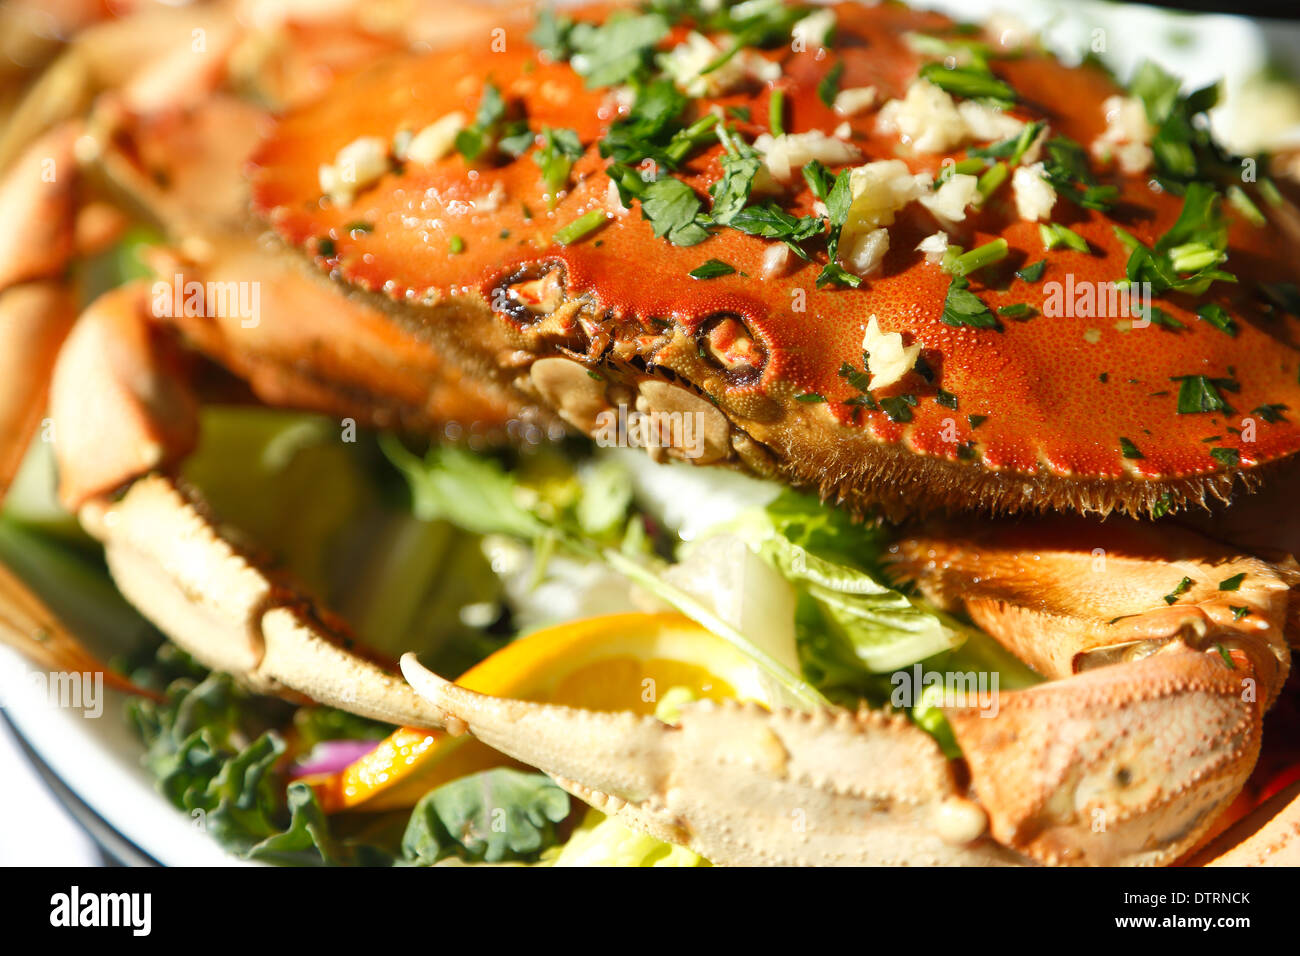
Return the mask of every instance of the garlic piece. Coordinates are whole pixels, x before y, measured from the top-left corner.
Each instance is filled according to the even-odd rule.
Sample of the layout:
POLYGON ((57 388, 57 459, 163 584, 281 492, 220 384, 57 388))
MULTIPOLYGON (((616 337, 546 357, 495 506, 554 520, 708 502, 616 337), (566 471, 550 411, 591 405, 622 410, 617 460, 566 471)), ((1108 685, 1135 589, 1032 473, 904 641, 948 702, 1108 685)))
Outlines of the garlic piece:
POLYGON ((871 376, 869 387, 872 391, 898 383, 914 366, 922 348, 919 343, 904 347, 901 333, 885 333, 880 329, 876 315, 872 314, 869 318, 863 342, 863 350, 868 353, 871 376))

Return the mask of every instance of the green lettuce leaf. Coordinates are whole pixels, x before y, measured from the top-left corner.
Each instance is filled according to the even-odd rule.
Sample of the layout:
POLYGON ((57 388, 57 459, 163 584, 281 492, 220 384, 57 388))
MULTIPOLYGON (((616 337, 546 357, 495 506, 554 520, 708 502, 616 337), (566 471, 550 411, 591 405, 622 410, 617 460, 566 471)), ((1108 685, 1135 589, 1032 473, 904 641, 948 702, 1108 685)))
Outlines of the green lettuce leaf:
POLYGON ((415 807, 401 844, 405 861, 419 865, 430 865, 453 855, 466 860, 494 863, 511 861, 535 862, 545 850, 558 844, 556 827, 570 812, 570 796, 543 774, 498 768, 453 781, 425 795, 415 807))

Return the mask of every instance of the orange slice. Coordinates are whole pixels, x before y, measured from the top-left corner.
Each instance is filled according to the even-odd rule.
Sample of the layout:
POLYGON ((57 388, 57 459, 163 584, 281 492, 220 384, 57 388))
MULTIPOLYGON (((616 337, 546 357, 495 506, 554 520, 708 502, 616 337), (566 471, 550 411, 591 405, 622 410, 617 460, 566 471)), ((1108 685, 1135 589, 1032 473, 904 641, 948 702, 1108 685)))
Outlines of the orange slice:
MULTIPOLYGON (((522 638, 490 656, 458 679, 461 685, 489 695, 575 706, 594 710, 654 713, 659 696, 674 687, 687 687, 697 699, 766 699, 757 668, 751 660, 691 619, 675 614, 620 614, 587 619, 542 630, 522 638)), ((307 779, 317 792, 326 811, 357 810, 376 811, 410 807, 429 790, 447 781, 512 761, 468 736, 457 737, 402 727, 371 752, 339 772, 307 779)))

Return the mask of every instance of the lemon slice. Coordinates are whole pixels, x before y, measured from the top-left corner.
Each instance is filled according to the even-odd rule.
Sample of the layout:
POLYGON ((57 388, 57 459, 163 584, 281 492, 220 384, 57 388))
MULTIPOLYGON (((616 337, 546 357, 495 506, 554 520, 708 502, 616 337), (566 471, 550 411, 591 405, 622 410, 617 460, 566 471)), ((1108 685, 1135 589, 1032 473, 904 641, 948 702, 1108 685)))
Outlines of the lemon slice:
MULTIPOLYGON (((627 711, 652 715, 661 696, 672 688, 687 688, 697 700, 734 698, 767 702, 758 669, 751 660, 691 619, 675 614, 620 614, 580 620, 539 631, 513 642, 464 674, 457 683, 484 694, 605 711, 627 711)), ((410 807, 433 787, 468 774, 513 762, 469 736, 453 737, 437 732, 402 727, 375 749, 338 773, 307 778, 327 811, 354 810, 376 811, 410 807)))

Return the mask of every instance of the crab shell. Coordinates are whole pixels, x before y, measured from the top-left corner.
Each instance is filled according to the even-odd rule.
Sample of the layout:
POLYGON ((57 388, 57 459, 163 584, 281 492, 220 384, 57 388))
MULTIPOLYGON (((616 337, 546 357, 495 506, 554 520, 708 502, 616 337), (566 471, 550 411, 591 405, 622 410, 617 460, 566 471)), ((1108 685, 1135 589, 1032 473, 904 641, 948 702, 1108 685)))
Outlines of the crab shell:
MULTIPOLYGON (((1183 203, 1142 176, 1104 175, 1122 191, 1112 214, 1090 211, 1058 198, 1053 217, 1086 239, 1093 252, 1044 251, 1037 223, 1019 221, 1007 188, 968 216, 954 240, 969 248, 1001 236, 1011 255, 974 285, 990 309, 1026 302, 1041 314, 1027 321, 1003 321, 1001 330, 951 327, 940 320, 950 277, 913 248, 939 226, 914 202, 899 214, 882 267, 857 289, 815 288, 820 264, 799 262, 784 276, 763 276, 769 241, 724 228, 694 248, 670 245, 636 211, 615 211, 597 145, 620 108, 607 90, 591 90, 567 64, 552 63, 527 43, 525 23, 508 31, 504 52, 487 33, 453 52, 393 57, 341 82, 319 102, 288 112, 254 158, 253 205, 286 241, 304 251, 334 278, 369 293, 417 335, 478 346, 477 371, 515 382, 543 403, 558 396, 523 374, 532 361, 557 355, 578 359, 612 385, 607 403, 653 376, 702 394, 724 414, 724 459, 855 504, 878 503, 897 513, 924 507, 1149 512, 1225 496, 1239 477, 1300 449, 1300 425, 1262 420, 1242 440, 1242 411, 1269 404, 1300 408, 1300 321, 1262 307, 1255 284, 1293 279, 1300 252, 1293 237, 1273 223, 1257 228, 1229 210, 1231 269, 1242 281, 1214 284, 1207 297, 1239 320, 1233 337, 1195 316, 1199 301, 1176 295, 1159 303, 1187 329, 1133 328, 1131 319, 1042 316, 1048 282, 1107 283, 1124 278, 1128 252, 1112 230, 1117 224, 1151 246, 1177 219, 1183 203), (459 156, 394 169, 343 206, 322 198, 317 171, 354 139, 417 130, 456 110, 471 118, 488 79, 538 127, 573 127, 586 148, 567 194, 548 210, 541 171, 530 155, 502 165, 472 166, 459 156), (874 314, 883 330, 920 344, 934 382, 913 372, 875 397, 908 394, 920 399, 906 424, 845 402, 858 393, 840 373, 845 364, 860 368, 865 327, 874 314), (1179 376, 1237 377, 1236 414, 1176 412, 1179 376), (553 239, 557 229, 593 209, 610 209, 608 224, 582 241, 564 247, 553 239), (519 307, 522 286, 543 277, 558 291, 531 309, 519 307), (711 258, 732 264, 738 274, 701 282, 687 274, 711 258), (1024 282, 1013 271, 1046 257, 1043 282, 1024 282), (1210 454, 1218 446, 1239 452, 1239 467, 1228 467, 1210 454), (1136 442, 1143 457, 1124 457, 1120 437, 1136 442), (957 411, 936 401, 939 388, 958 397, 957 411), (727 361, 739 340, 746 361, 727 361)), ((875 86, 881 99, 901 97, 922 64, 904 34, 952 26, 946 18, 892 6, 838 6, 836 52, 764 52, 781 64, 788 132, 832 129, 844 120, 821 101, 816 87, 836 63, 843 63, 842 88, 875 86)), ((1048 121, 1053 131, 1090 144, 1105 128, 1103 100, 1121 91, 1099 67, 1070 67, 1031 51, 992 65, 1023 97, 1014 116, 1048 121)), ((868 115, 851 119, 853 140, 868 160, 902 157, 913 172, 937 173, 945 156, 913 152, 868 115)), ((701 195, 721 176, 719 145, 690 159, 683 176, 701 195)), ((702 101, 767 117, 771 85, 702 101)), ((593 396, 564 416, 590 432, 593 396)), ((807 215, 815 199, 800 183, 790 211, 807 215)), ((765 130, 761 121, 734 123, 748 140, 765 130)))

